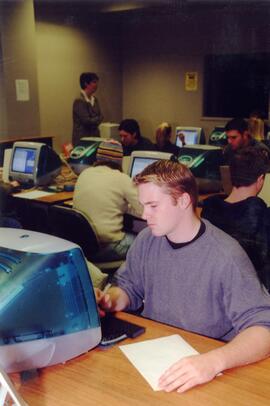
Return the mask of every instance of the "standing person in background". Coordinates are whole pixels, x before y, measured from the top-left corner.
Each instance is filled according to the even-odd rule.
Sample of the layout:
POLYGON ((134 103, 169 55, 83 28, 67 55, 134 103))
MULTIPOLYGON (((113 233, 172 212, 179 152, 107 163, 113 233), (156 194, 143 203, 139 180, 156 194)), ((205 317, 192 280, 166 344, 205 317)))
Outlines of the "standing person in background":
POLYGON ((99 132, 98 125, 102 122, 103 116, 102 116, 98 100, 94 95, 98 87, 98 83, 99 79, 96 73, 89 72, 87 73, 82 73, 80 77, 81 97, 75 100, 73 104, 73 129, 72 142, 75 147, 78 143, 82 137, 99 136, 99 132))
POLYGON ((155 146, 150 140, 146 138, 141 136, 140 129, 138 122, 134 119, 125 119, 120 122, 119 128, 119 133, 121 141, 123 148, 123 152, 124 156, 131 155, 132 151, 149 150, 155 150, 155 146))
POLYGON ((127 175, 123 173, 121 167, 122 163, 123 151, 121 144, 113 140, 102 142, 97 150, 96 159, 94 166, 85 169, 80 175, 75 186, 74 197, 74 207, 84 213, 89 219, 94 226, 99 239, 101 248, 95 259, 97 261, 111 261, 125 259, 127 251, 135 238, 135 235, 124 230, 124 214, 127 213, 140 217, 142 212, 142 208, 138 201, 137 190, 133 184, 131 178, 127 175))
POLYGON ((156 149, 159 151, 175 154, 173 155, 178 156, 180 152, 180 148, 176 145, 171 143, 170 138, 171 140, 172 129, 170 125, 166 122, 162 122, 158 127, 156 131, 156 149))

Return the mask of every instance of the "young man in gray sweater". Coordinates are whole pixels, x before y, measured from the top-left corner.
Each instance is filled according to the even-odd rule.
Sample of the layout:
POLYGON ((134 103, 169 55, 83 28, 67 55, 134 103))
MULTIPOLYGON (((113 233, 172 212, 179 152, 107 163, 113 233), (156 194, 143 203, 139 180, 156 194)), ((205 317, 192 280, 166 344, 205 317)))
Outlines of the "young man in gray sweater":
POLYGON ((248 257, 237 241, 205 220, 201 221, 196 215, 197 191, 195 179, 188 169, 178 162, 157 161, 146 168, 133 179, 138 187, 139 199, 144 208, 143 216, 149 226, 139 234, 128 253, 126 262, 116 274, 116 286, 111 287, 107 294, 97 293, 97 301, 101 309, 108 311, 116 311, 125 309, 134 310, 144 304, 143 316, 228 342, 222 347, 206 353, 185 358, 172 365, 160 378, 159 385, 162 390, 183 392, 196 385, 210 381, 223 370, 251 363, 267 357, 270 352, 270 296, 261 285, 248 257))

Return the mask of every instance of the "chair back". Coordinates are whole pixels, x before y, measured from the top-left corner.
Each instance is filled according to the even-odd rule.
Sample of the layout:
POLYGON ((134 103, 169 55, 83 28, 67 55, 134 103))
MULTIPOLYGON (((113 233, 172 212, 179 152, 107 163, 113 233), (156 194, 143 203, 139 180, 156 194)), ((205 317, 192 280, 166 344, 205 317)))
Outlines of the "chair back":
POLYGON ((90 262, 97 253, 99 249, 99 243, 95 232, 87 217, 81 212, 72 208, 63 207, 63 206, 52 205, 49 209, 49 223, 50 233, 55 236, 68 240, 80 246, 86 258, 87 258, 90 262))

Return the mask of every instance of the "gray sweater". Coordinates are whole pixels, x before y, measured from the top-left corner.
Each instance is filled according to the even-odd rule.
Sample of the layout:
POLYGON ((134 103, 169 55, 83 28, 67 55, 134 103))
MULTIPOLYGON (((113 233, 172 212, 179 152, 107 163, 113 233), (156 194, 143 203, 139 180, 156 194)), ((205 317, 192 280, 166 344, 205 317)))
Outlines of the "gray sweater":
POLYGON ((165 237, 154 237, 148 228, 141 232, 128 252, 126 263, 116 272, 116 282, 128 295, 130 299, 130 310, 138 309, 144 301, 143 316, 207 336, 227 341, 249 326, 260 325, 270 327, 270 295, 265 292, 259 282, 251 262, 245 252, 235 240, 205 220, 206 230, 203 235, 190 244, 178 249, 173 249, 165 237))

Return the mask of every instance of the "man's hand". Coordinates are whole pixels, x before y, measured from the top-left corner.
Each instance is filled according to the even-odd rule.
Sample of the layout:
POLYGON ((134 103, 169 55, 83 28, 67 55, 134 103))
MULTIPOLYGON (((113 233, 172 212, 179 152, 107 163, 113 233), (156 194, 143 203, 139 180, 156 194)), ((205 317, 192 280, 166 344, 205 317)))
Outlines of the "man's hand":
POLYGON ((112 305, 111 299, 109 294, 107 293, 104 294, 104 292, 98 288, 94 288, 95 296, 98 307, 100 317, 104 317, 105 315, 105 311, 111 309, 112 305))
POLYGON ((218 369, 215 361, 215 357, 212 356, 212 353, 205 353, 207 354, 196 355, 184 358, 174 364, 160 377, 159 382, 159 388, 167 392, 175 390, 179 393, 182 393, 195 386, 201 384, 211 381, 220 371, 218 369))

